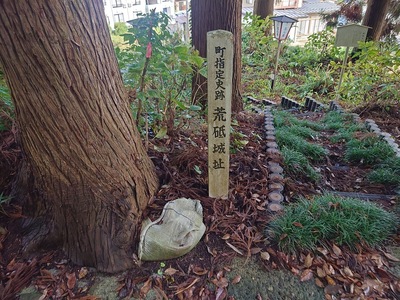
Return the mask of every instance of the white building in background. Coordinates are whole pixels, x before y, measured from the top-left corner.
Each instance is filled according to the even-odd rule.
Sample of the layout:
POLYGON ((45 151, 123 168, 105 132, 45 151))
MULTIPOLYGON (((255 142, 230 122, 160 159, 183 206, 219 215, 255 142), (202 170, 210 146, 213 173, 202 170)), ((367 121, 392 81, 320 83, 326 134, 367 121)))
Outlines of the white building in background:
POLYGON ((152 9, 156 9, 156 12, 164 12, 170 16, 174 19, 176 2, 181 2, 183 1, 167 0, 103 0, 107 21, 111 28, 114 28, 114 24, 118 22, 127 22, 137 18, 139 13, 148 13, 152 9))
MULTIPOLYGON (((274 16, 280 16, 284 15, 299 20, 293 27, 290 32, 289 37, 296 44, 303 44, 307 41, 307 37, 310 35, 323 30, 327 24, 322 18, 321 13, 331 13, 339 9, 339 5, 336 4, 336 1, 330 0, 275 0, 274 9, 274 16)), ((253 13, 253 8, 254 0, 243 0, 243 14, 248 12, 253 13)))

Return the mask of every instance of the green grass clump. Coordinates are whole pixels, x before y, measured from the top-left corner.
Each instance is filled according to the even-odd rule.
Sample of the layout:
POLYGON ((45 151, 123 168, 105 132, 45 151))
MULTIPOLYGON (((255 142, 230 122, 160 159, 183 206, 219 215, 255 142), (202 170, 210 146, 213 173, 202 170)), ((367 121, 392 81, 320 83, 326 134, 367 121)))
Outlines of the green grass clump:
POLYGON ((331 137, 330 141, 334 143, 343 142, 347 142, 355 138, 354 136, 356 132, 364 132, 366 131, 364 125, 358 124, 352 124, 345 127, 341 128, 339 128, 336 132, 336 134, 331 137))
POLYGON ((320 175, 311 165, 308 160, 306 156, 298 151, 292 150, 284 146, 281 151, 285 170, 286 173, 294 177, 300 176, 304 176, 310 179, 315 182, 320 179, 320 175))
POLYGON ((381 162, 389 158, 394 157, 394 151, 391 146, 386 143, 386 142, 381 140, 377 137, 373 136, 368 136, 359 140, 354 139, 350 140, 347 144, 345 155, 345 159, 350 162, 356 162, 364 164, 376 164, 381 162))
POLYGON ((326 156, 327 152, 322 146, 315 144, 311 143, 291 132, 285 127, 281 127, 276 130, 276 138, 277 142, 281 147, 285 146, 291 149, 301 153, 310 158, 311 160, 318 161, 322 160, 326 156))
POLYGON ((291 252, 304 249, 313 250, 320 245, 324 245, 327 241, 331 241, 339 245, 346 245, 353 249, 357 243, 363 242, 370 246, 374 246, 385 240, 396 228, 398 224, 395 214, 386 211, 373 203, 351 198, 342 198, 331 195, 318 196, 312 200, 302 199, 298 202, 286 207, 283 215, 272 221, 267 229, 266 233, 271 236, 282 250, 291 252))
POLYGON ((307 120, 298 120, 297 118, 297 122, 298 121, 296 125, 304 127, 307 127, 317 131, 321 131, 324 130, 324 126, 325 125, 321 124, 307 120))
POLYGON ((377 168, 371 172, 368 176, 369 181, 383 184, 394 185, 400 184, 400 158, 396 157, 394 157, 386 160, 377 166, 377 168))
POLYGON ((290 126, 295 123, 298 122, 298 119, 294 117, 291 113, 284 111, 274 111, 274 121, 275 127, 280 128, 278 127, 290 126))
POLYGON ((316 131, 320 131, 324 129, 324 126, 318 123, 307 120, 300 120, 294 116, 289 112, 285 111, 274 111, 274 122, 276 127, 278 128, 283 127, 287 127, 289 128, 293 126, 296 126, 309 128, 316 131))
POLYGON ((355 124, 352 116, 350 114, 342 113, 335 111, 331 111, 327 113, 326 113, 324 117, 321 121, 324 125, 325 130, 338 130, 342 128, 346 128, 355 124))
POLYGON ((288 131, 293 134, 304 138, 311 139, 315 139, 319 134, 318 132, 308 127, 299 126, 295 125, 297 126, 292 126, 287 128, 288 131))

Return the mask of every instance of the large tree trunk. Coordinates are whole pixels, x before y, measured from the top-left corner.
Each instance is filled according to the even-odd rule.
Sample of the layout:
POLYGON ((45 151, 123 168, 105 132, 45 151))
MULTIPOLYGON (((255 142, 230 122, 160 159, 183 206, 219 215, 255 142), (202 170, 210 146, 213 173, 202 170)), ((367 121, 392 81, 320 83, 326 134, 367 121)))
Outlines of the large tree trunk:
MULTIPOLYGON (((262 19, 266 19, 268 16, 272 16, 274 12, 274 0, 255 0, 253 10, 253 14, 259 16, 261 20, 262 19)), ((272 26, 270 26, 265 30, 265 35, 267 36, 272 34, 272 26)))
POLYGON ((269 16, 272 16, 274 11, 274 0, 255 0, 253 10, 253 14, 256 15, 260 16, 261 19, 264 19, 269 16))
POLYGON ((371 27, 368 31, 367 36, 367 40, 371 40, 378 41, 381 37, 386 24, 386 17, 392 0, 368 0, 367 9, 362 22, 363 25, 371 27))
MULTIPOLYGON (((199 52, 200 56, 206 57, 207 53, 207 32, 220 29, 232 32, 234 36, 234 50, 232 100, 232 112, 238 112, 243 110, 243 106, 241 88, 241 22, 242 0, 191 0, 192 26, 192 44, 199 52)), ((206 79, 201 76, 194 78, 193 87, 193 96, 205 103, 207 91, 206 79)))
POLYGON ((141 214, 158 186, 153 164, 145 151, 133 121, 108 30, 102 0, 60 1, 30 0, 25 1, 1 0, 0 5, 0 58, 15 107, 17 124, 20 131, 21 143, 34 178, 34 188, 40 195, 39 208, 36 212, 47 219, 51 235, 57 240, 74 263, 97 267, 100 271, 113 272, 124 270, 132 265, 131 258, 141 214))

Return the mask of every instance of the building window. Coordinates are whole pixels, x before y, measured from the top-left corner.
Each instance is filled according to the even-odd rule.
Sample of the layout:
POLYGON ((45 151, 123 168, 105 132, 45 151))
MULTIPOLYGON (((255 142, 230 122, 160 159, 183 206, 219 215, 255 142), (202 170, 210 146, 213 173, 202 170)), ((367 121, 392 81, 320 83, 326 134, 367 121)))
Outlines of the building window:
POLYGON ((175 10, 177 11, 181 11, 186 10, 186 1, 178 1, 176 2, 175 3, 175 10))
POLYGON ((253 0, 246 0, 246 3, 249 4, 253 4, 253 0))
POLYGON ((123 0, 114 0, 115 2, 113 5, 113 7, 122 7, 123 6, 122 1, 123 0))
POLYGON ((307 31, 307 25, 308 21, 301 20, 303 21, 300 21, 298 26, 299 28, 299 34, 301 35, 305 35, 307 34, 306 29, 307 31))
POLYGON ((114 14, 114 20, 115 24, 117 22, 124 22, 124 14, 122 13, 118 13, 120 14, 114 14))
POLYGON ((139 0, 134 0, 133 5, 140 5, 141 3, 141 1, 139 0))

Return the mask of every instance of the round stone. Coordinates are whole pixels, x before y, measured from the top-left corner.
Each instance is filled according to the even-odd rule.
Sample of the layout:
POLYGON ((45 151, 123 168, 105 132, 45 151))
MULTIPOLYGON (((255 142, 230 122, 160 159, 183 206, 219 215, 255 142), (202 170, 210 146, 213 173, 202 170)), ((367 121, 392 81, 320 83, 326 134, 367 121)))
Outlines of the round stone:
POLYGON ((273 130, 274 132, 275 128, 273 125, 266 125, 264 126, 265 130, 269 131, 273 130))
POLYGON ((269 166, 269 170, 271 173, 275 173, 279 174, 283 172, 283 168, 281 166, 277 165, 273 166, 269 166))
POLYGON ((268 209, 273 212, 278 212, 283 210, 283 206, 279 203, 273 202, 268 204, 268 209))
POLYGON ((278 148, 278 144, 275 142, 267 142, 267 147, 272 148, 278 148))
POLYGON ((267 154, 280 154, 280 151, 278 149, 274 148, 269 148, 266 150, 267 154))
POLYGON ((264 133, 267 135, 275 135, 275 130, 268 130, 264 133))
POLYGON ((268 185, 269 190, 270 190, 274 192, 282 192, 284 188, 283 184, 277 182, 273 182, 268 185))
POLYGON ((267 163, 269 167, 272 166, 279 166, 279 163, 272 161, 268 161, 268 163, 267 163))
POLYGON ((268 135, 264 138, 268 141, 275 141, 276 139, 277 138, 273 135, 268 135))
POLYGON ((283 180, 283 176, 281 174, 277 173, 271 173, 271 175, 270 173, 268 177, 271 181, 276 182, 282 182, 283 180))

